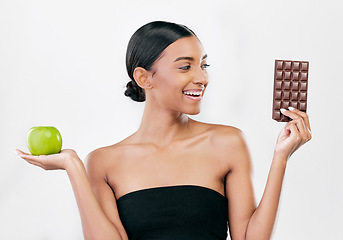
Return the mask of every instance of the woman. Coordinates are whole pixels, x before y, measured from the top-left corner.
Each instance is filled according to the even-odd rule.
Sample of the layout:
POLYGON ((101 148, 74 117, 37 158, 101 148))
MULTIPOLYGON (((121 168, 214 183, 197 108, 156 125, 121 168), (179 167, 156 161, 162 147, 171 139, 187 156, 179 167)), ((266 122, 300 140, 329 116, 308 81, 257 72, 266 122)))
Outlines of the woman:
POLYGON ((82 161, 73 150, 62 150, 60 154, 45 156, 33 156, 18 150, 18 155, 30 163, 46 169, 65 169, 70 179, 80 212, 85 239, 128 239, 132 240, 139 239, 198 239, 226 239, 228 224, 232 240, 249 239, 270 239, 276 215, 284 173, 288 159, 300 146, 311 139, 310 126, 307 114, 296 109, 282 110, 283 114, 293 119, 285 125, 278 137, 269 176, 263 196, 257 209, 254 202, 253 189, 250 175, 251 165, 247 147, 240 130, 235 127, 202 123, 187 117, 199 113, 201 100, 208 84, 207 67, 207 56, 200 41, 192 31, 183 25, 160 21, 149 23, 138 29, 129 42, 126 63, 130 78, 125 95, 136 101, 146 101, 143 117, 139 129, 132 135, 116 144, 98 149, 90 153, 86 159, 87 174, 82 161))

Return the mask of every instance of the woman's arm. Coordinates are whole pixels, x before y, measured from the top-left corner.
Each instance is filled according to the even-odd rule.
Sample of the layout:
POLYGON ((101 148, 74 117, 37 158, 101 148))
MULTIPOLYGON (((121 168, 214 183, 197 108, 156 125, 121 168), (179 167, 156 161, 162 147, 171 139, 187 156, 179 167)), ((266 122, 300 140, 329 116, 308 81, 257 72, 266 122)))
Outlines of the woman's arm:
POLYGON ((242 137, 238 137, 235 142, 235 150, 232 157, 234 158, 232 169, 226 179, 226 186, 229 202, 229 208, 230 232, 233 240, 263 240, 270 239, 273 229, 278 207, 284 174, 288 158, 302 145, 311 139, 310 127, 308 117, 306 114, 296 109, 284 112, 285 115, 291 117, 293 120, 286 124, 279 135, 275 149, 271 167, 263 196, 257 208, 254 207, 253 193, 250 174, 250 160, 246 144, 242 137))
POLYGON ((84 165, 77 155, 74 150, 62 150, 60 154, 56 154, 44 156, 33 156, 24 152, 17 150, 18 155, 30 163, 40 167, 46 170, 65 169, 69 178, 75 195, 81 218, 84 236, 86 240, 96 240, 100 239, 109 240, 122 240, 118 230, 105 214, 97 201, 90 184, 84 165))
POLYGON ((268 178, 264 192, 261 200, 258 206, 252 215, 247 226, 246 235, 246 240, 253 239, 270 239, 273 229, 278 207, 284 175, 286 167, 286 159, 284 159, 274 155, 268 178))

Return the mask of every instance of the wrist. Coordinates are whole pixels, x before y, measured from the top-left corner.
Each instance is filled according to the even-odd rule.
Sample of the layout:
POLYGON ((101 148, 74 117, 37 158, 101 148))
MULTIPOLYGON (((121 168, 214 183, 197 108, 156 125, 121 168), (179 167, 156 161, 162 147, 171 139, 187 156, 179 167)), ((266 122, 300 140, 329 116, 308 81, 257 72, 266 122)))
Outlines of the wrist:
POLYGON ((81 168, 85 168, 84 167, 83 163, 80 158, 76 155, 77 156, 71 156, 67 159, 66 164, 66 165, 65 169, 69 176, 70 173, 71 174, 81 168))
POLYGON ((287 164, 287 162, 289 158, 290 157, 283 154, 279 153, 276 151, 274 151, 273 160, 274 161, 280 162, 286 164, 287 164))

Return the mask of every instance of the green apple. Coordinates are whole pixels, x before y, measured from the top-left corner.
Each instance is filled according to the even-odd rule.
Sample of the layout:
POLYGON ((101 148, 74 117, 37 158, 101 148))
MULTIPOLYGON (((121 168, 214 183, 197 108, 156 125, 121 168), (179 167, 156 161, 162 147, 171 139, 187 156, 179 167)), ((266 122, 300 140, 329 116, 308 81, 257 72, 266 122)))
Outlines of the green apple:
POLYGON ((32 155, 46 155, 58 153, 61 151, 62 145, 62 138, 60 133, 57 128, 50 126, 39 126, 35 127, 32 127, 29 131, 27 135, 27 145, 32 155))

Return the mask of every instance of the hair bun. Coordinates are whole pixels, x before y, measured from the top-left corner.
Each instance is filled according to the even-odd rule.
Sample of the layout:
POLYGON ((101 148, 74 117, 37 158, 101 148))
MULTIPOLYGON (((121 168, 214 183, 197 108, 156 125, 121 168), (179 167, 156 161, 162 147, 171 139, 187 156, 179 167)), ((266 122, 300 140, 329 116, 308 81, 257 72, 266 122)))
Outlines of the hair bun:
POLYGON ((137 83, 135 81, 131 80, 131 81, 127 83, 126 88, 127 88, 125 92, 124 91, 125 96, 129 97, 133 100, 139 102, 144 102, 145 100, 145 94, 144 89, 143 89, 137 85, 137 83))

